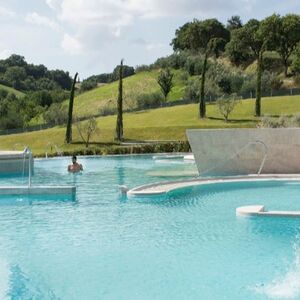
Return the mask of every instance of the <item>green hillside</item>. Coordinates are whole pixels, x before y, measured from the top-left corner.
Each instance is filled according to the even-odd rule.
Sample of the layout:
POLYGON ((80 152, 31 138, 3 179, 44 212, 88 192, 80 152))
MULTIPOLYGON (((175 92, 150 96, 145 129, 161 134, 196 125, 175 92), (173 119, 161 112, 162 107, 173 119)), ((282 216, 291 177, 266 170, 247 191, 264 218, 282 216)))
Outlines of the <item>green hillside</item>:
MULTIPOLYGON (((254 100, 243 100, 236 108, 228 123, 224 122, 219 113, 216 105, 212 104, 207 106, 207 118, 203 120, 198 119, 198 104, 183 105, 165 108, 154 109, 141 112, 131 113, 124 114, 124 133, 126 139, 137 140, 186 140, 185 131, 188 128, 218 128, 255 127, 259 119, 253 117, 254 104, 254 100)), ((74 143, 71 145, 64 145, 65 127, 57 127, 45 130, 28 133, 19 134, 4 136, 0 136, 0 149, 13 149, 16 144, 30 146, 36 154, 40 154, 45 153, 47 146, 49 142, 58 146, 63 150, 72 150, 84 148, 79 137, 76 127, 74 126, 73 131, 74 135, 73 137, 74 143)), ((278 116, 282 114, 295 114, 300 113, 300 96, 287 96, 283 97, 264 98, 262 102, 262 110, 264 115, 269 115, 278 116)), ((112 143, 114 134, 116 120, 116 116, 98 117, 99 132, 92 140, 97 143, 112 143)))
POLYGON ((2 84, 0 84, 0 89, 6 90, 7 91, 11 93, 13 93, 18 97, 23 96, 24 94, 24 93, 17 90, 13 88, 6 86, 2 84))
MULTIPOLYGON (((86 116, 98 114, 104 106, 115 107, 116 103, 118 88, 118 82, 117 81, 99 87, 87 92, 80 94, 75 98, 74 105, 74 112, 76 116, 86 116)), ((124 90, 124 108, 130 107, 132 99, 138 94, 156 92, 154 91, 159 91, 159 87, 156 81, 159 70, 153 70, 151 71, 138 73, 123 80, 124 90)), ((168 97, 169 101, 177 100, 182 98, 184 92, 185 84, 181 77, 184 71, 177 70, 173 70, 174 76, 174 87, 168 97)), ((66 100, 63 105, 68 105, 68 100, 66 100)))

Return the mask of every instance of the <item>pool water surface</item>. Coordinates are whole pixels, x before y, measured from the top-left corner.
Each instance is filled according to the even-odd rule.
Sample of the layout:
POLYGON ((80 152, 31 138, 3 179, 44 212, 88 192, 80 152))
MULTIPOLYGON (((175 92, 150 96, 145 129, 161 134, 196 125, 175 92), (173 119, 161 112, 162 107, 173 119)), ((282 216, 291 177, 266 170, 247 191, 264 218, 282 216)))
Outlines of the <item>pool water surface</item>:
MULTIPOLYGON (((33 185, 45 184, 50 185, 76 185, 77 193, 75 202, 65 196, 0 196, 0 299, 169 299, 300 299, 300 218, 249 218, 235 217, 235 207, 254 204, 263 204, 269 209, 300 210, 300 182, 261 182, 216 184, 178 190, 165 197, 141 197, 127 198, 118 192, 117 185, 126 185, 131 188, 143 184, 165 180, 183 179, 174 175, 194 173, 196 169, 193 164, 181 161, 169 161, 161 163, 153 160, 151 156, 116 156, 118 157, 78 158, 85 168, 83 174, 69 174, 66 170, 70 158, 61 158, 36 160, 33 185)), ((27 182, 24 178, 0 177, 0 185, 19 184, 27 182)))

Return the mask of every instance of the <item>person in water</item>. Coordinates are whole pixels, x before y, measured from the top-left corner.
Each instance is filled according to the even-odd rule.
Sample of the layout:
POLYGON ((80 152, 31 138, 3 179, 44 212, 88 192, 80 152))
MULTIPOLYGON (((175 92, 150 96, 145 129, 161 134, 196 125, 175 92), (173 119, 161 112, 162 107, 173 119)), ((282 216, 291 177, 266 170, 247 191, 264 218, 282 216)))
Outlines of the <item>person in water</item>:
POLYGON ((74 154, 72 157, 72 165, 71 163, 68 167, 68 171, 73 173, 83 171, 83 169, 82 164, 77 163, 77 158, 74 154))

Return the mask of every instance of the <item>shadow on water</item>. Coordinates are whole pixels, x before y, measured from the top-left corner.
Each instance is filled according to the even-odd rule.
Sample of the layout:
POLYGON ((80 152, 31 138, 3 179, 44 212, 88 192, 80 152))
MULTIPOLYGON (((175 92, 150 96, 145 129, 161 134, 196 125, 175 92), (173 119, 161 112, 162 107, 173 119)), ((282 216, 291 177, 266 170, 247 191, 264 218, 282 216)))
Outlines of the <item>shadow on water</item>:
POLYGON ((34 282, 29 276, 24 273, 18 265, 15 265, 10 268, 9 288, 8 295, 9 299, 43 299, 56 300, 61 299, 55 296, 54 292, 50 289, 43 283, 38 282, 38 283, 34 282))

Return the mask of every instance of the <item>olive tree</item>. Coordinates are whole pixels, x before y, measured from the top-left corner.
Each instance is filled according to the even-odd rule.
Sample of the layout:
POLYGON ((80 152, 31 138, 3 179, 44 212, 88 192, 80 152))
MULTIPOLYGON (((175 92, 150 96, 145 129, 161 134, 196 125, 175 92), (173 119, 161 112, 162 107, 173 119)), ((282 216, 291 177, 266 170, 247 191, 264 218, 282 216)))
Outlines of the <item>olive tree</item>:
POLYGON ((239 102, 240 101, 236 100, 235 95, 226 95, 228 96, 224 96, 218 99, 216 103, 220 113, 224 118, 225 122, 228 122, 229 115, 231 114, 236 106, 239 102))
POLYGON ((95 118, 94 117, 90 117, 88 120, 80 122, 78 119, 76 122, 76 127, 80 136, 86 147, 87 149, 89 145, 92 137, 92 136, 98 132, 98 126, 95 118))

